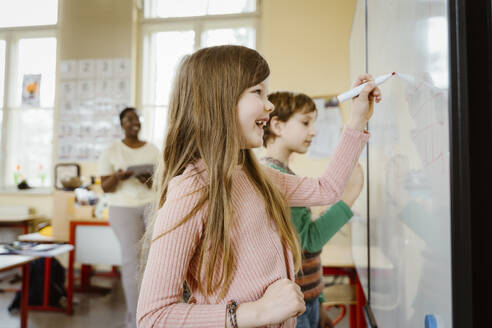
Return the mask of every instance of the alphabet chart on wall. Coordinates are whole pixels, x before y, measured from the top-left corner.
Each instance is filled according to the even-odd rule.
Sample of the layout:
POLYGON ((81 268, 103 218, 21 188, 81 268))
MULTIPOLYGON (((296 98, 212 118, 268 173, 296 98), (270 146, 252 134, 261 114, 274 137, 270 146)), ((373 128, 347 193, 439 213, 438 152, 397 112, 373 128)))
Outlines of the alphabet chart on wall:
POLYGON ((114 59, 65 60, 60 63, 59 73, 60 77, 58 92, 59 97, 58 136, 58 161, 96 161, 102 152, 111 142, 122 137, 119 119, 119 114, 122 109, 130 104, 130 87, 131 65, 130 59, 114 59))

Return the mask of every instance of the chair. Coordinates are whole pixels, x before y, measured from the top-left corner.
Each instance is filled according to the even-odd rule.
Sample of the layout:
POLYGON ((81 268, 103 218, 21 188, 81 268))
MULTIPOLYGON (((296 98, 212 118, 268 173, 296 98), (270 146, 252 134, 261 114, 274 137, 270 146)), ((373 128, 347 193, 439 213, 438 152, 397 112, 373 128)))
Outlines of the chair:
POLYGON ((323 307, 327 310, 335 306, 341 308, 341 313, 332 321, 335 326, 345 317, 347 310, 346 305, 356 305, 356 293, 354 285, 346 284, 334 284, 328 286, 323 289, 323 294, 326 301, 323 303, 323 307))

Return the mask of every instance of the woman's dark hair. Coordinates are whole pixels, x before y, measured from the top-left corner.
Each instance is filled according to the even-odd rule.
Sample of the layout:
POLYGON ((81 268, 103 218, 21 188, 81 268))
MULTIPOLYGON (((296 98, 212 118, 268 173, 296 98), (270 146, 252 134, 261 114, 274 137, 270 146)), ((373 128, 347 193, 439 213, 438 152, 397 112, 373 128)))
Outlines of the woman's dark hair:
POLYGON ((128 112, 132 111, 136 113, 136 109, 133 107, 128 107, 124 108, 120 113, 119 115, 120 121, 120 125, 122 122, 122 121, 128 112))

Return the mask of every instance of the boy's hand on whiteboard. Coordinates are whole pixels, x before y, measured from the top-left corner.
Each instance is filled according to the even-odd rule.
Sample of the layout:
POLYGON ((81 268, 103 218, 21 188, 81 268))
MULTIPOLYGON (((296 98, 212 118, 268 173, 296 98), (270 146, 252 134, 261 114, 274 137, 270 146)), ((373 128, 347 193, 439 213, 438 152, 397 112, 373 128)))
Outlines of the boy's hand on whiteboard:
POLYGON ((363 170, 360 164, 357 164, 348 182, 343 195, 342 194, 341 200, 346 203, 351 208, 353 204, 357 199, 361 193, 364 182, 364 175, 363 170))
POLYGON ((360 131, 364 131, 366 125, 373 113, 374 101, 379 102, 381 101, 381 92, 379 88, 375 86, 374 79, 372 75, 368 74, 361 74, 357 79, 351 87, 356 87, 364 83, 369 82, 366 86, 358 96, 352 99, 352 105, 351 116, 347 126, 360 131))

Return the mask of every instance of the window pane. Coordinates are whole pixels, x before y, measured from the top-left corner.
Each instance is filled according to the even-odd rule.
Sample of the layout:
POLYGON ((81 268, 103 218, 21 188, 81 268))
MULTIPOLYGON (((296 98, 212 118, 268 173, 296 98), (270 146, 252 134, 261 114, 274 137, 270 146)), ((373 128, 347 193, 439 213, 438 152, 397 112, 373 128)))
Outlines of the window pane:
POLYGON ((256 0, 184 0, 177 1, 173 0, 146 0, 146 17, 158 17, 162 18, 212 15, 229 14, 253 12, 256 10, 256 0))
POLYGON ((17 87, 15 90, 14 98, 10 101, 13 107, 19 107, 21 103, 22 88, 23 78, 25 74, 41 74, 40 97, 40 107, 54 107, 56 60, 56 38, 51 37, 45 38, 22 39, 19 41, 18 64, 18 72, 17 87))
MULTIPOLYGON (((156 67, 155 84, 149 83, 150 88, 155 92, 154 97, 155 101, 154 104, 163 105, 167 105, 169 101, 169 97, 177 66, 184 55, 191 54, 194 49, 194 43, 195 33, 192 31, 174 31, 170 32, 162 32, 156 33, 156 51, 155 56, 156 60, 155 67, 156 67)), ((153 103, 151 99, 149 103, 153 103)))
POLYGON ((228 44, 238 45, 242 45, 251 48, 255 49, 256 40, 255 29, 250 27, 243 27, 239 28, 213 29, 204 31, 202 34, 202 43, 204 47, 228 44))
POLYGON ((45 186, 47 187, 51 185, 51 167, 53 124, 53 109, 18 109, 9 111, 8 121, 9 137, 7 143, 7 153, 5 185, 15 185, 14 175, 18 172, 27 179, 28 184, 32 186, 45 186))
POLYGON ((151 142, 155 145, 162 149, 163 145, 163 141, 166 133, 167 124, 168 106, 162 106, 160 107, 143 107, 143 114, 145 118, 142 125, 142 136, 144 140, 151 142))
POLYGON ((199 16, 205 15, 207 2, 206 0, 182 0, 178 1, 172 0, 156 0, 156 12, 151 17, 159 17, 163 18, 174 17, 199 16))
POLYGON ((6 44, 5 40, 0 40, 0 108, 4 107, 3 106, 4 98, 4 89, 5 69, 5 58, 6 58, 5 54, 5 50, 6 44))
POLYGON ((209 0, 207 13, 210 15, 227 14, 239 13, 254 12, 256 9, 256 0, 237 0, 233 1, 229 0, 209 0))
MULTIPOLYGON (((4 109, 2 108, 0 108, 0 144, 1 146, 2 138, 3 120, 3 113, 4 109)), ((4 152, 2 151, 0 151, 0 161, 5 161, 4 154, 4 152)))
POLYGON ((449 47, 448 46, 448 39, 441 36, 448 35, 447 24, 447 18, 443 16, 435 16, 427 19, 428 28, 427 37, 427 43, 426 45, 430 55, 430 62, 428 62, 429 67, 428 70, 434 83, 437 87, 445 89, 449 88, 448 64, 447 55, 449 47))
POLYGON ((51 25, 57 23, 58 9, 58 0, 0 0, 0 27, 30 26, 41 25, 51 25))
MULTIPOLYGON (((5 68, 5 50, 6 44, 5 40, 0 40, 0 146, 2 141, 3 118, 3 110, 4 94, 4 90, 5 68)), ((0 161, 4 161, 4 157, 3 152, 0 152, 0 161)))

